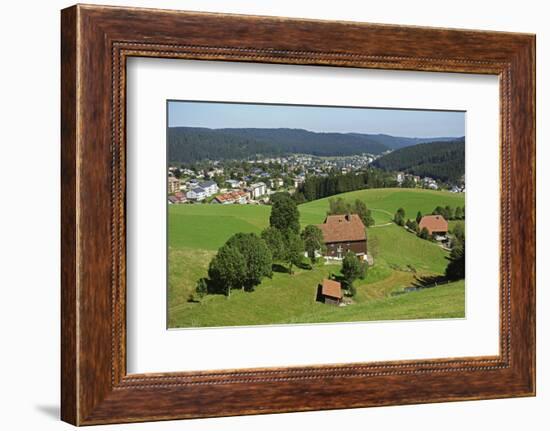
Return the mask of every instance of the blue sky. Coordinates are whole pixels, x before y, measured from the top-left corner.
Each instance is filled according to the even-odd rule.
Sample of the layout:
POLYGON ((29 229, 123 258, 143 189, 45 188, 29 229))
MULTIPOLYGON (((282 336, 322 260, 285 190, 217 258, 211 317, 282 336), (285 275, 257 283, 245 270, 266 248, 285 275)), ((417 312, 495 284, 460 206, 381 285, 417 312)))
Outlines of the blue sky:
POLYGON ((217 128, 299 128, 317 132, 342 132, 379 133, 407 137, 426 137, 465 136, 465 111, 438 111, 393 109, 324 107, 292 105, 269 105, 238 103, 168 101, 168 127, 179 126, 217 128))

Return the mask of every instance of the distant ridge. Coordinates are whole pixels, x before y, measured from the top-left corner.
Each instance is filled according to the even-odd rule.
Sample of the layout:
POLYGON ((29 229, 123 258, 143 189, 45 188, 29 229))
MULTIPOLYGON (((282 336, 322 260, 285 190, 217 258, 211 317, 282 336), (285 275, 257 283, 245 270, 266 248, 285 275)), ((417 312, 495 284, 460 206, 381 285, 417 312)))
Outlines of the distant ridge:
POLYGON ((365 153, 377 155, 386 151, 405 147, 435 140, 443 141, 457 139, 452 137, 432 138, 408 138, 379 134, 341 133, 331 133, 313 132, 302 129, 278 128, 228 128, 216 129, 192 127, 169 127, 168 132, 168 141, 169 161, 173 163, 192 163, 203 160, 245 159, 254 157, 258 155, 269 156, 278 156, 288 154, 309 154, 317 156, 346 156, 365 153))
POLYGON ((438 142, 455 141, 464 138, 463 136, 453 137, 400 137, 384 134, 355 134, 362 136, 367 136, 377 142, 385 145, 389 148, 393 150, 403 148, 414 145, 431 142, 438 142))

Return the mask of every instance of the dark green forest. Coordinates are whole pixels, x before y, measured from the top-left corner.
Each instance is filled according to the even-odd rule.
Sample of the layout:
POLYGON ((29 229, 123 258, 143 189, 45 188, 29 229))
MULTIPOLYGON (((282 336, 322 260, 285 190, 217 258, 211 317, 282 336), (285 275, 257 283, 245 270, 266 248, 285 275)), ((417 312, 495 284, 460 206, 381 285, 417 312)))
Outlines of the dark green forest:
POLYGON ((465 172, 465 143, 464 138, 452 141, 424 143, 400 149, 381 157, 374 162, 373 165, 387 171, 401 171, 415 175, 431 177, 446 182, 458 182, 465 172))
POLYGON ((439 142, 454 141, 460 138, 458 137, 440 137, 424 138, 404 137, 400 137, 384 134, 363 134, 349 133, 353 135, 367 136, 371 139, 379 143, 384 145, 390 149, 394 150, 424 143, 431 142, 439 142))
POLYGON ((380 154, 387 150, 409 145, 414 145, 427 140, 419 138, 404 138, 385 135, 374 135, 354 133, 320 133, 299 129, 280 128, 276 129, 242 128, 218 129, 183 127, 170 127, 168 131, 169 163, 192 163, 203 160, 246 159, 257 155, 270 156, 276 156, 288 154, 308 154, 316 156, 347 156, 365 153, 380 154))
POLYGON ((299 186, 296 196, 298 200, 310 201, 351 191, 370 188, 377 188, 396 187, 397 183, 394 175, 375 169, 368 169, 358 174, 354 173, 342 174, 334 173, 325 177, 315 176, 311 176, 307 177, 304 183, 299 186))

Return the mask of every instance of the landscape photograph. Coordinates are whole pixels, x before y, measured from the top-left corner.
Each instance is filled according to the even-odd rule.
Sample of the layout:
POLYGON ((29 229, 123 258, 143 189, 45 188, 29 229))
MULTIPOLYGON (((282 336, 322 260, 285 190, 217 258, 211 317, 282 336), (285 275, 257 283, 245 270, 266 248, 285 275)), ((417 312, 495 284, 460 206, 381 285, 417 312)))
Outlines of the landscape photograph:
POLYGON ((318 324, 355 322, 465 318, 465 246, 466 242, 465 169, 465 111, 454 111, 188 101, 171 100, 167 101, 167 319, 169 328, 204 328, 267 325, 318 324))

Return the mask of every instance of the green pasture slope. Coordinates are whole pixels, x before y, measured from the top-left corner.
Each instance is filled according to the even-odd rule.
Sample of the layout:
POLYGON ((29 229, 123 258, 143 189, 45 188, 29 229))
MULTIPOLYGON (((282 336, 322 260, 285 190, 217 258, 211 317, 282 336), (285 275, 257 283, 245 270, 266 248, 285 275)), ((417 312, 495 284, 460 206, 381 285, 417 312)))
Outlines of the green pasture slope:
MULTIPOLYGON (((464 195, 445 192, 414 189, 370 189, 338 195, 350 200, 361 199, 373 210, 376 226, 368 229, 369 250, 375 255, 375 265, 369 269, 367 279, 357 281, 357 294, 354 305, 343 307, 333 307, 315 302, 315 286, 331 272, 338 273, 339 265, 317 264, 313 270, 297 270, 294 275, 275 273, 272 279, 266 279, 252 293, 233 291, 230 300, 220 295, 208 295, 201 304, 188 301, 198 278, 206 275, 208 264, 218 248, 233 234, 239 232, 259 232, 268 225, 270 206, 232 205, 169 205, 169 297, 168 314, 170 327, 193 327, 382 320, 464 317, 464 281, 404 294, 403 289, 416 283, 419 278, 443 274, 447 261, 447 253, 434 244, 423 240, 391 223, 391 216, 398 207, 404 207, 407 217, 414 218, 417 212, 430 213, 436 205, 464 206, 464 195)), ((322 223, 328 208, 328 198, 299 205, 302 225, 322 223)))
MULTIPOLYGON (((403 207, 406 213, 405 218, 415 219, 418 211, 420 211, 424 214, 430 214, 436 206, 444 206, 449 205, 453 208, 464 205, 464 194, 430 190, 418 189, 374 189, 362 190, 336 195, 350 201, 357 199, 363 200, 371 210, 376 224, 384 223, 390 220, 398 208, 403 207)), ((328 200, 334 197, 321 199, 304 204, 300 206, 300 210, 303 223, 307 224, 314 223, 318 223, 325 213, 328 206, 328 200)))

